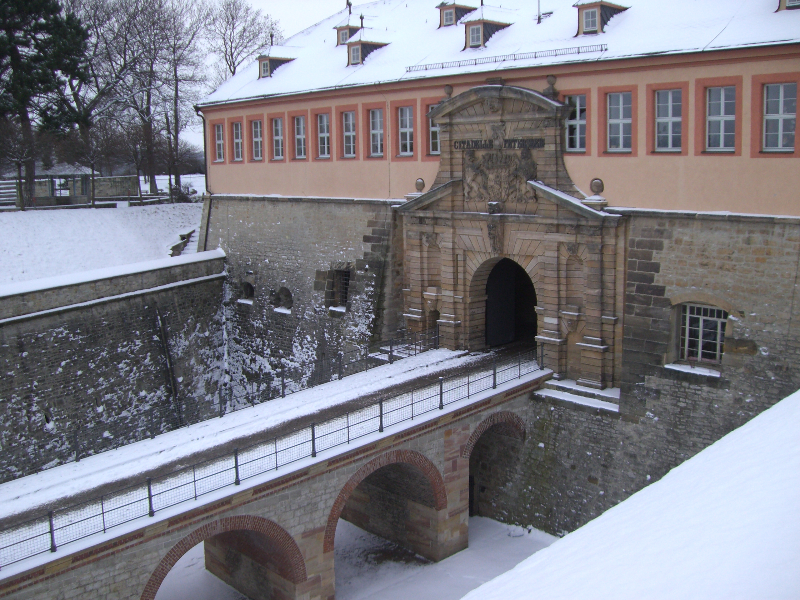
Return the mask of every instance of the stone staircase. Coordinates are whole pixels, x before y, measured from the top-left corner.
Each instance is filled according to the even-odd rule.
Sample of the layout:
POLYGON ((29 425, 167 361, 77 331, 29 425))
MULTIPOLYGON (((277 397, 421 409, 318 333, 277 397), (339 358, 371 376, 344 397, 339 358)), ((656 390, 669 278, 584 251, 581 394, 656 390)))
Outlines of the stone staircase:
POLYGON ((16 188, 16 181, 12 180, 0 180, 0 207, 16 206, 17 193, 16 188))
POLYGON ((573 380, 557 380, 549 379, 542 388, 533 394, 538 399, 572 408, 581 407, 590 412, 601 411, 609 413, 619 413, 620 388, 610 388, 599 390, 579 385, 573 380))

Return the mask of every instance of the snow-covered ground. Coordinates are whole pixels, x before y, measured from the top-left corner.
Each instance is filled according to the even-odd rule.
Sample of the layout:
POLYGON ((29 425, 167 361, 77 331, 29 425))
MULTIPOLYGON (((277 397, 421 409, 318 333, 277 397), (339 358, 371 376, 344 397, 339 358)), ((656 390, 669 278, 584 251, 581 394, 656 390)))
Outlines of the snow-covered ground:
POLYGON ((183 253, 195 253, 202 210, 201 203, 147 206, 127 208, 127 203, 119 203, 116 209, 89 209, 0 212, 0 284, 36 279, 163 258, 167 257, 170 246, 180 241, 179 234, 193 229, 197 230, 183 253))
MULTIPOLYGON (((182 185, 189 185, 190 189, 194 189, 198 194, 202 195, 205 190, 205 174, 188 174, 180 176, 182 185)), ((155 178, 157 187, 161 192, 168 193, 169 177, 166 175, 157 175, 155 178)), ((143 194, 149 193, 149 183, 144 176, 140 176, 140 188, 143 194)), ((202 142, 202 134, 201 136, 201 144, 202 142)))
MULTIPOLYGON (((336 599, 341 600, 456 600, 482 583, 511 568, 522 560, 554 542, 557 538, 536 530, 528 531, 522 528, 502 524, 487 518, 472 517, 469 526, 470 547, 438 563, 432 563, 407 551, 400 549, 394 544, 364 531, 341 519, 336 530, 335 553, 336 599)), ((203 545, 198 544, 178 561, 162 584, 155 600, 245 600, 243 596, 204 570, 203 545)))
POLYGON ((795 393, 669 472, 666 476, 501 576, 468 594, 463 600, 605 599, 624 600, 698 599, 709 600, 795 600, 800 597, 800 392, 795 393))

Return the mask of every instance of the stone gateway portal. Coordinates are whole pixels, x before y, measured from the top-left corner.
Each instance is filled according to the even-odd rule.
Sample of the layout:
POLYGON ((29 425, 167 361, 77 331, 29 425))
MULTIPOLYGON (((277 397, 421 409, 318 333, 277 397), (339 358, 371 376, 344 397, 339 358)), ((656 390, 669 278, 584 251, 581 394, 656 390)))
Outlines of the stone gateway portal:
POLYGON ((527 273, 514 261, 503 258, 492 270, 486 283, 486 345, 490 347, 525 340, 534 340, 537 331, 536 300, 534 287, 527 273))

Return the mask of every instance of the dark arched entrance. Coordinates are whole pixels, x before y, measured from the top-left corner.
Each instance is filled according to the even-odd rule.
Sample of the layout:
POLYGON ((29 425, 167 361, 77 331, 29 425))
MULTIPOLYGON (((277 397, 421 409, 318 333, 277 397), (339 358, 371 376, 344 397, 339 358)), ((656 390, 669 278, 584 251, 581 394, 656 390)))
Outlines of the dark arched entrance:
POLYGON ((512 260, 505 258, 496 264, 489 275, 486 286, 486 346, 497 346, 521 340, 533 340, 537 332, 537 322, 535 308, 537 300, 533 284, 525 270, 512 260))

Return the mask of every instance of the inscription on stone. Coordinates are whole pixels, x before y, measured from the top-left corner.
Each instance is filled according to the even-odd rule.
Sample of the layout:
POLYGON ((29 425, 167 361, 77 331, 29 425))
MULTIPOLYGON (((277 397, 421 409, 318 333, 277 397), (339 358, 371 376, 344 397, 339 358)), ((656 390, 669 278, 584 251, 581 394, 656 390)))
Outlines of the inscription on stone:
MULTIPOLYGON (((527 139, 516 138, 501 140, 502 144, 497 146, 506 149, 533 149, 544 148, 545 144, 544 138, 529 138, 527 139)), ((494 140, 472 139, 474 140, 454 140, 453 145, 455 150, 495 149, 494 140)))

